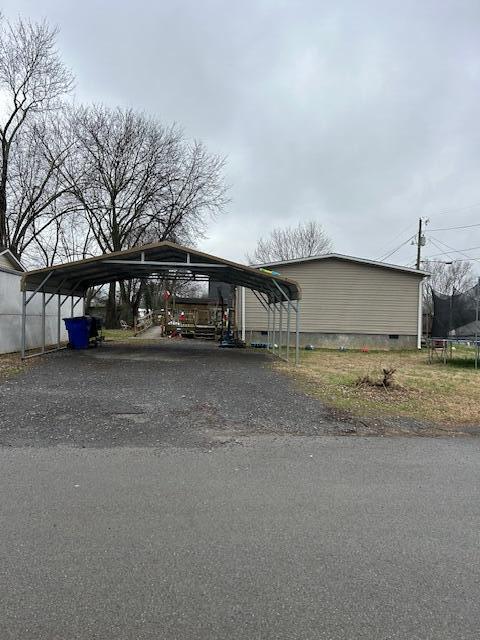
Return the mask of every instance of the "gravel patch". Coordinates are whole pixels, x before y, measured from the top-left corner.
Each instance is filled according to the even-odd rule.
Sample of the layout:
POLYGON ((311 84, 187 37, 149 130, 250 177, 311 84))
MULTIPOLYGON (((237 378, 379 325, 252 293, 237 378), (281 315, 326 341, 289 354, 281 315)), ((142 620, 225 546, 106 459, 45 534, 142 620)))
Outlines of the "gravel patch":
POLYGON ((295 390, 289 378, 272 371, 270 355, 246 350, 223 350, 211 343, 170 341, 165 340, 151 343, 108 343, 97 349, 76 352, 64 351, 44 357, 38 365, 0 385, 2 420, 0 427, 0 446, 45 446, 59 444, 69 444, 82 447, 105 447, 127 445, 157 446, 172 445, 183 447, 211 447, 230 442, 240 442, 243 436, 253 434, 325 435, 346 432, 345 420, 332 418, 332 413, 318 401, 295 390))
MULTIPOLYGON (((272 369, 271 355, 247 350, 222 350, 212 343, 164 340, 143 342, 105 343, 101 348, 78 352, 66 351, 46 356, 34 366, 0 384, 1 423, 0 428, 0 446, 44 446, 67 444, 82 447, 141 446, 216 447, 228 444, 241 444, 246 436, 271 434, 304 436, 321 435, 447 435, 444 428, 403 418, 361 419, 333 410, 296 388, 293 378, 272 369)), ((456 435, 478 435, 478 431, 452 431, 456 435)))

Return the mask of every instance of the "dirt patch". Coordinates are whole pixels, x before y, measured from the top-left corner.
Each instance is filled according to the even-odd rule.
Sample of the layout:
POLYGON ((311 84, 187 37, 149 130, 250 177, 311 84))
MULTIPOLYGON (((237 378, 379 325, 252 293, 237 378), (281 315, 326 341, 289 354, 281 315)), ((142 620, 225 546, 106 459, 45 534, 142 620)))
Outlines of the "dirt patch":
POLYGON ((19 354, 6 354, 4 355, 0 355, 0 381, 4 381, 24 371, 33 364, 33 360, 22 361, 19 354))
POLYGON ((345 387, 345 393, 355 395, 360 399, 368 399, 373 402, 394 406, 399 403, 419 396, 419 391, 414 389, 408 389, 399 385, 392 387, 385 388, 380 385, 370 385, 358 382, 355 386, 345 387))

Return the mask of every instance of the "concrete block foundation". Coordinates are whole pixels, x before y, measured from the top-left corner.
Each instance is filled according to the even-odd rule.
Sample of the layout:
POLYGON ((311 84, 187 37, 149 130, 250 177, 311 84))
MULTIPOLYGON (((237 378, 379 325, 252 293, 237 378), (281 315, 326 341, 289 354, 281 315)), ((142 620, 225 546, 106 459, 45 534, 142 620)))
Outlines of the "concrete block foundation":
MULTIPOLYGON (((417 337, 414 335, 403 335, 393 334, 389 335, 377 334, 354 334, 332 333, 306 332, 300 332, 300 345, 303 349, 306 345, 312 345, 318 348, 338 349, 343 347, 347 349, 360 349, 365 348, 383 350, 392 350, 417 349, 417 337)), ((259 331, 247 330, 246 335, 247 343, 255 342, 258 343, 267 342, 267 331, 259 331)), ((290 344, 292 348, 295 344, 295 336, 292 332, 290 339, 290 344)), ((282 341, 286 341, 286 335, 284 332, 282 341)), ((277 332, 276 342, 278 343, 279 339, 277 332)))

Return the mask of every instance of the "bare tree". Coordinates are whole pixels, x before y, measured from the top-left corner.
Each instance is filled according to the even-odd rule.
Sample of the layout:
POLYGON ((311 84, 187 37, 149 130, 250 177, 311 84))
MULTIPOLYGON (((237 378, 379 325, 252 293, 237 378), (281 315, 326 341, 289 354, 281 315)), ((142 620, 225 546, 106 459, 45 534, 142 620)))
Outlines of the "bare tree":
POLYGON ((266 239, 261 237, 252 256, 246 256, 249 262, 255 264, 264 264, 313 256, 330 252, 332 244, 322 227, 315 221, 309 221, 304 223, 300 223, 295 227, 275 228, 266 239))
POLYGON ((171 165, 176 148, 179 131, 174 128, 166 129, 141 114, 128 110, 111 110, 104 107, 83 107, 71 113, 71 126, 77 138, 77 152, 63 172, 72 192, 81 204, 99 247, 104 252, 121 250, 136 245, 155 217, 154 203, 159 191, 165 188, 166 177, 171 171, 171 165), (78 176, 78 164, 85 168, 82 177, 78 176))
MULTIPOLYGON (((164 127, 155 120, 133 111, 95 106, 73 110, 69 121, 77 139, 76 153, 61 169, 64 178, 83 209, 95 241, 103 252, 117 251, 151 241, 182 238, 192 239, 202 234, 207 216, 220 212, 226 201, 222 174, 224 159, 209 155, 200 143, 188 144, 178 126, 164 127), (82 177, 78 176, 78 166, 84 167, 82 177)), ((115 284, 111 284, 107 309, 107 327, 115 324, 115 284)), ((123 301, 130 304, 138 296, 135 288, 121 283, 120 288, 123 301)))
POLYGON ((433 313, 432 291, 450 296, 457 292, 463 292, 474 286, 477 280, 473 272, 473 263, 468 261, 453 261, 448 263, 431 261, 425 260, 422 264, 423 269, 428 272, 430 276, 424 289, 424 308, 433 313))
MULTIPOLYGON (((35 262, 35 248, 45 242, 44 251, 50 243, 49 239, 61 230, 62 218, 68 213, 72 213, 79 210, 79 203, 70 196, 69 190, 62 177, 60 169, 65 162, 71 150, 69 145, 64 145, 56 136, 56 128, 52 127, 50 122, 43 120, 27 126, 17 135, 11 146, 12 151, 7 184, 7 194, 10 205, 6 220, 6 228, 10 248, 19 256, 25 255, 26 259, 35 262)), ((49 264, 54 264, 55 252, 49 255, 48 260, 49 264)))
POLYGON ((171 170, 166 176, 167 180, 164 188, 157 192, 154 205, 156 214, 151 221, 151 225, 142 232, 143 239, 170 240, 192 246, 203 236, 208 219, 222 210, 228 201, 226 196, 227 188, 223 181, 224 158, 208 153, 202 142, 196 141, 190 144, 180 139, 176 155, 177 160, 171 166, 171 170))
POLYGON ((55 264, 84 259, 93 256, 99 251, 83 214, 77 210, 67 210, 71 205, 70 199, 68 203, 59 205, 63 215, 53 216, 53 220, 45 230, 32 234, 32 243, 29 253, 29 260, 36 265, 50 266, 55 264))
POLYGON ((21 132, 40 114, 44 114, 58 108, 61 98, 71 89, 73 82, 72 76, 61 61, 55 48, 57 29, 49 26, 46 22, 34 23, 20 19, 15 23, 11 23, 1 18, 0 27, 0 94, 2 102, 2 118, 0 122, 1 165, 0 172, 0 244, 18 251, 20 245, 10 237, 8 202, 7 198, 10 162, 14 144, 21 132))

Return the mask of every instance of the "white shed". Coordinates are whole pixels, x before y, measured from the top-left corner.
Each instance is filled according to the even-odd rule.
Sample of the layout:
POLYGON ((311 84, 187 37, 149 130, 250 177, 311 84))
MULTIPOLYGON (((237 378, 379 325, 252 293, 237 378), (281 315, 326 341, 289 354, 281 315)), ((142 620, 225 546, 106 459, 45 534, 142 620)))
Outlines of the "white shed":
MULTIPOLYGON (((20 351, 21 347, 22 307, 21 280, 22 274, 26 271, 22 264, 9 249, 0 248, 0 353, 9 353, 20 351)), ((30 303, 26 320, 26 349, 33 349, 41 346, 43 341, 42 334, 41 294, 36 294, 30 303)), ((45 341, 47 345, 55 343, 57 332, 57 302, 56 295, 47 306, 45 321, 45 341)), ((61 339, 65 340, 67 336, 65 329, 61 326, 61 339)))

